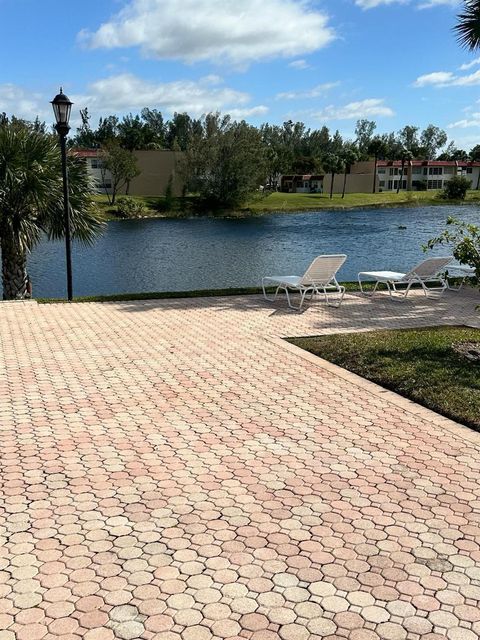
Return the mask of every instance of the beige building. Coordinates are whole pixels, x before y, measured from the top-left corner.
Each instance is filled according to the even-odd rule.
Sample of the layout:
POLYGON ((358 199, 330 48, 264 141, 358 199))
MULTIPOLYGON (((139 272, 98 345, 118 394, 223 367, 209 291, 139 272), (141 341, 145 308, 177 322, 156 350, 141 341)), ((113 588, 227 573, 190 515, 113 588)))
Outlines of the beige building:
MULTIPOLYGON (((330 193, 332 175, 327 173, 322 174, 294 175, 283 175, 280 179, 280 191, 292 193, 330 193)), ((359 162, 352 166, 350 172, 346 177, 346 193, 367 193, 373 191, 373 184, 374 162, 359 162)), ((343 193, 344 173, 341 174, 335 174, 333 193, 343 193)), ((378 178, 375 186, 378 191, 378 178)))
MULTIPOLYGON (((137 159, 140 174, 130 182, 129 195, 148 196, 160 196, 164 195, 171 180, 173 195, 177 196, 181 195, 184 183, 180 173, 180 164, 182 152, 166 150, 147 150, 133 152, 137 159)), ((88 172, 96 181, 98 193, 112 192, 112 181, 110 171, 104 170, 99 150, 75 150, 76 155, 85 159, 88 172)), ((124 195, 127 187, 123 187, 119 193, 124 195)))

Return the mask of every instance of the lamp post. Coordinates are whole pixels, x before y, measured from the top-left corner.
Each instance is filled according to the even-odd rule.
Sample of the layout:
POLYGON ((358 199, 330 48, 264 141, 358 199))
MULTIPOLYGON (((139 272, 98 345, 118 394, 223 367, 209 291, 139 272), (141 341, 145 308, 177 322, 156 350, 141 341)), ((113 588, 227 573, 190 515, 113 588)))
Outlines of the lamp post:
POLYGON ((69 122, 72 104, 73 104, 63 92, 62 87, 60 91, 51 102, 56 120, 55 128, 58 133, 60 138, 62 165, 64 206, 64 219, 65 231, 66 253, 67 291, 68 300, 71 301, 73 297, 71 250, 70 212, 69 199, 68 176, 67 166, 66 139, 70 129, 69 122))

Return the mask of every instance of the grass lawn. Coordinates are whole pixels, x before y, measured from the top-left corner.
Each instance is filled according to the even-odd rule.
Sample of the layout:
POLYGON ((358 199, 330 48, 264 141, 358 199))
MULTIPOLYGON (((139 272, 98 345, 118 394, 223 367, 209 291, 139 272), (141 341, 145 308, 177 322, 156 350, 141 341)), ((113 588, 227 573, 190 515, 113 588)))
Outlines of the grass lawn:
MULTIPOLYGON (((326 194, 312 194, 272 193, 247 205, 247 209, 257 213, 279 211, 293 211, 325 209, 365 207, 374 206, 410 206, 427 205, 458 204, 455 202, 438 199, 438 191, 431 190, 422 192, 400 192, 399 194, 387 192, 373 194, 367 193, 346 194, 343 200, 340 194, 334 194, 332 199, 326 194)), ((480 191, 468 191, 465 203, 480 203, 480 191)))
POLYGON ((469 360, 455 351, 452 345, 463 342, 480 342, 480 330, 461 327, 435 327, 437 328, 397 330, 291 339, 290 342, 312 353, 408 398, 458 422, 480 430, 480 362, 469 360))
MULTIPOLYGON (((480 204, 480 191, 468 191, 465 202, 447 201, 438 198, 438 191, 432 191, 422 192, 379 193, 373 194, 364 193, 346 194, 343 200, 340 194, 335 194, 331 200, 328 194, 310 194, 274 193, 264 196, 258 195, 238 211, 234 212, 224 212, 218 215, 235 215, 240 216, 279 212, 292 212, 320 210, 345 209, 360 207, 402 206, 436 205, 449 204, 480 204)), ((144 203, 146 209, 143 217, 184 217, 196 213, 195 196, 188 196, 184 199, 178 198, 173 198, 173 206, 172 210, 166 210, 165 196, 129 196, 144 203)), ((95 196, 95 200, 104 220, 116 220, 120 219, 116 213, 116 207, 109 204, 106 195, 100 194, 95 196)))

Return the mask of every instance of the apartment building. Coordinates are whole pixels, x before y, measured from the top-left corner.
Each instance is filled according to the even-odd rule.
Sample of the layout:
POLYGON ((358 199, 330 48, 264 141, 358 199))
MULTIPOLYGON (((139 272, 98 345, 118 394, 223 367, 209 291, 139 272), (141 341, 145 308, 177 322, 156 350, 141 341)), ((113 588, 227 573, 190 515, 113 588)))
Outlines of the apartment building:
POLYGON ((402 177, 402 161, 379 160, 377 165, 378 191, 397 191, 400 182, 400 190, 409 190, 442 189, 447 181, 456 176, 464 176, 470 181, 472 190, 479 186, 480 168, 480 162, 445 161, 431 160, 426 161, 414 160, 406 162, 404 166, 404 171, 402 177))
MULTIPOLYGON (((179 170, 179 165, 182 153, 168 150, 134 151, 136 157, 140 174, 130 182, 129 195, 150 196, 159 196, 164 195, 168 185, 171 181, 173 195, 177 196, 181 195, 184 183, 179 170)), ((83 150, 72 150, 79 157, 85 159, 87 170, 90 176, 94 178, 98 193, 111 193, 112 187, 112 179, 109 171, 104 169, 99 150, 83 150)), ((125 194, 125 186, 120 193, 125 194)))

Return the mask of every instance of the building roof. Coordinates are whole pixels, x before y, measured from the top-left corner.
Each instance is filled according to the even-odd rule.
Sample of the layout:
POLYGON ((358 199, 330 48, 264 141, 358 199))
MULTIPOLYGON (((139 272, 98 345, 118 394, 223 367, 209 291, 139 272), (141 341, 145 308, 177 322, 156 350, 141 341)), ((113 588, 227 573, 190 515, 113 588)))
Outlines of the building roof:
MULTIPOLYGON (((413 160, 411 161, 406 161, 405 166, 410 164, 411 166, 438 167, 444 166, 453 167, 480 167, 480 162, 462 161, 451 161, 429 160, 413 160)), ((376 163, 378 167, 401 167, 402 163, 401 160, 380 160, 376 163)))
POLYGON ((75 153, 77 156, 86 158, 91 157, 97 157, 99 153, 99 149, 71 149, 71 152, 75 153))

